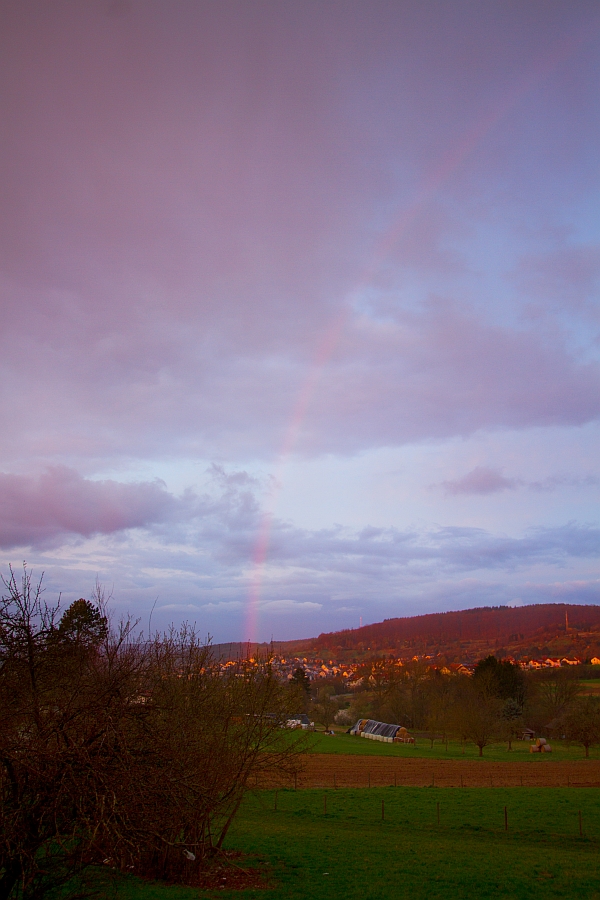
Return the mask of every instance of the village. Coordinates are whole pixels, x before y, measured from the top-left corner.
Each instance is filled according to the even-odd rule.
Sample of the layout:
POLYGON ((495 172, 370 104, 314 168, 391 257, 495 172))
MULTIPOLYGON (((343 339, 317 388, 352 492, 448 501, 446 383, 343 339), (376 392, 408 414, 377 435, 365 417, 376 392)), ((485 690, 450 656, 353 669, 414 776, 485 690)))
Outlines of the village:
MULTIPOLYGON (((356 690, 372 679, 373 675, 368 673, 373 664, 366 662, 342 663, 335 660, 306 657, 287 657, 275 655, 269 659, 273 671, 282 682, 290 681, 297 669, 302 669, 311 682, 317 682, 321 680, 341 682, 348 691, 356 690)), ((413 669, 418 666, 426 671, 437 670, 443 675, 472 675, 477 663, 446 663, 443 657, 427 655, 416 655, 408 659, 396 657, 376 660, 380 664, 384 661, 388 668, 413 669)), ((595 656, 587 660, 576 657, 544 657, 517 660, 508 655, 505 660, 525 670, 551 669, 584 665, 600 666, 600 657, 595 656)), ((238 665, 238 660, 228 660, 220 663, 220 668, 224 672, 231 667, 238 665)), ((245 662, 251 665, 258 665, 264 663, 264 658, 251 656, 245 662)))

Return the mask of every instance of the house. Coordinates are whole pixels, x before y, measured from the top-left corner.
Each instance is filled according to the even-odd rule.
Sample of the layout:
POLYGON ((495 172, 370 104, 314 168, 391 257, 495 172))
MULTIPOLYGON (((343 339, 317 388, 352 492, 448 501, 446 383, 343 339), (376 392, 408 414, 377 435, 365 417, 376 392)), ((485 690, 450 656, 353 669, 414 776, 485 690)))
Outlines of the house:
POLYGON ((600 658, 596 657, 593 657, 591 660, 591 664, 594 665, 600 665, 600 658))
POLYGON ((304 730, 314 730, 315 726, 315 723, 310 721, 308 715, 304 714, 300 714, 287 719, 285 727, 287 728, 296 729, 300 728, 304 730))
POLYGON ((461 663, 451 663, 449 666, 450 671, 455 674, 466 675, 471 675, 473 667, 470 668, 461 663))

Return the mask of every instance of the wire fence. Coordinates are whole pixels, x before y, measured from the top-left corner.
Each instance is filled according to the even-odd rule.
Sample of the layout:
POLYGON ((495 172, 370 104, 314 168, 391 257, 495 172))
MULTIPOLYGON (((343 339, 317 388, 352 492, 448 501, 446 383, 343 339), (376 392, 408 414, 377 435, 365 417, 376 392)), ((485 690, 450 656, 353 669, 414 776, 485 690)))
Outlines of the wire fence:
POLYGON ((600 805, 595 791, 576 789, 553 792, 531 789, 522 791, 508 788, 492 793, 478 788, 424 790, 412 787, 405 790, 374 788, 370 792, 358 789, 341 789, 296 791, 288 789, 252 792, 249 803, 258 804, 265 814, 306 817, 331 824, 344 822, 365 825, 383 824, 387 827, 440 829, 444 831, 460 829, 494 834, 542 836, 563 836, 571 839, 600 840, 600 805))

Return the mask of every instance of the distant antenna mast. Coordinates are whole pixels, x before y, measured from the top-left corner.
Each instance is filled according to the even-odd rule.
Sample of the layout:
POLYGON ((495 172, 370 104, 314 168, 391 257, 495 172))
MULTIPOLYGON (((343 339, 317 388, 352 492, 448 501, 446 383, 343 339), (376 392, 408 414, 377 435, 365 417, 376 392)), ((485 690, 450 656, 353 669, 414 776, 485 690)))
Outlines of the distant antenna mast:
POLYGON ((362 628, 362 616, 360 616, 359 619, 360 623, 359 627, 362 628))
POLYGON ((565 627, 567 634, 569 629, 568 620, 568 612, 569 611, 565 610, 565 627))

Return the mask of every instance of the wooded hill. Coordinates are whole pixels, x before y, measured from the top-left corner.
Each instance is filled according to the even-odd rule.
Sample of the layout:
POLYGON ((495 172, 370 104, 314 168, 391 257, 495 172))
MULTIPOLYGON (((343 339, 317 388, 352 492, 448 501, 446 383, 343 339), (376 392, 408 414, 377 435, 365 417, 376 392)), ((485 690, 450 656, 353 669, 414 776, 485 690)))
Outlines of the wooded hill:
POLYGON ((527 656, 575 654, 583 658, 597 654, 600 648, 600 605, 541 604, 514 608, 508 607, 487 607, 410 617, 387 619, 382 622, 356 629, 319 635, 314 644, 315 651, 324 655, 328 653, 343 658, 352 655, 391 653, 400 657, 428 654, 433 655, 442 654, 464 662, 491 653, 498 655, 527 656))
POLYGON ((320 634, 317 638, 259 644, 234 643, 216 645, 215 650, 218 657, 233 659, 272 652, 284 656, 302 656, 350 661, 391 654, 400 658, 411 658, 416 655, 444 656, 448 662, 471 662, 490 654, 520 658, 569 655, 587 659, 600 654, 600 605, 540 604, 520 607, 487 607, 410 617, 392 618, 356 629, 320 634))

